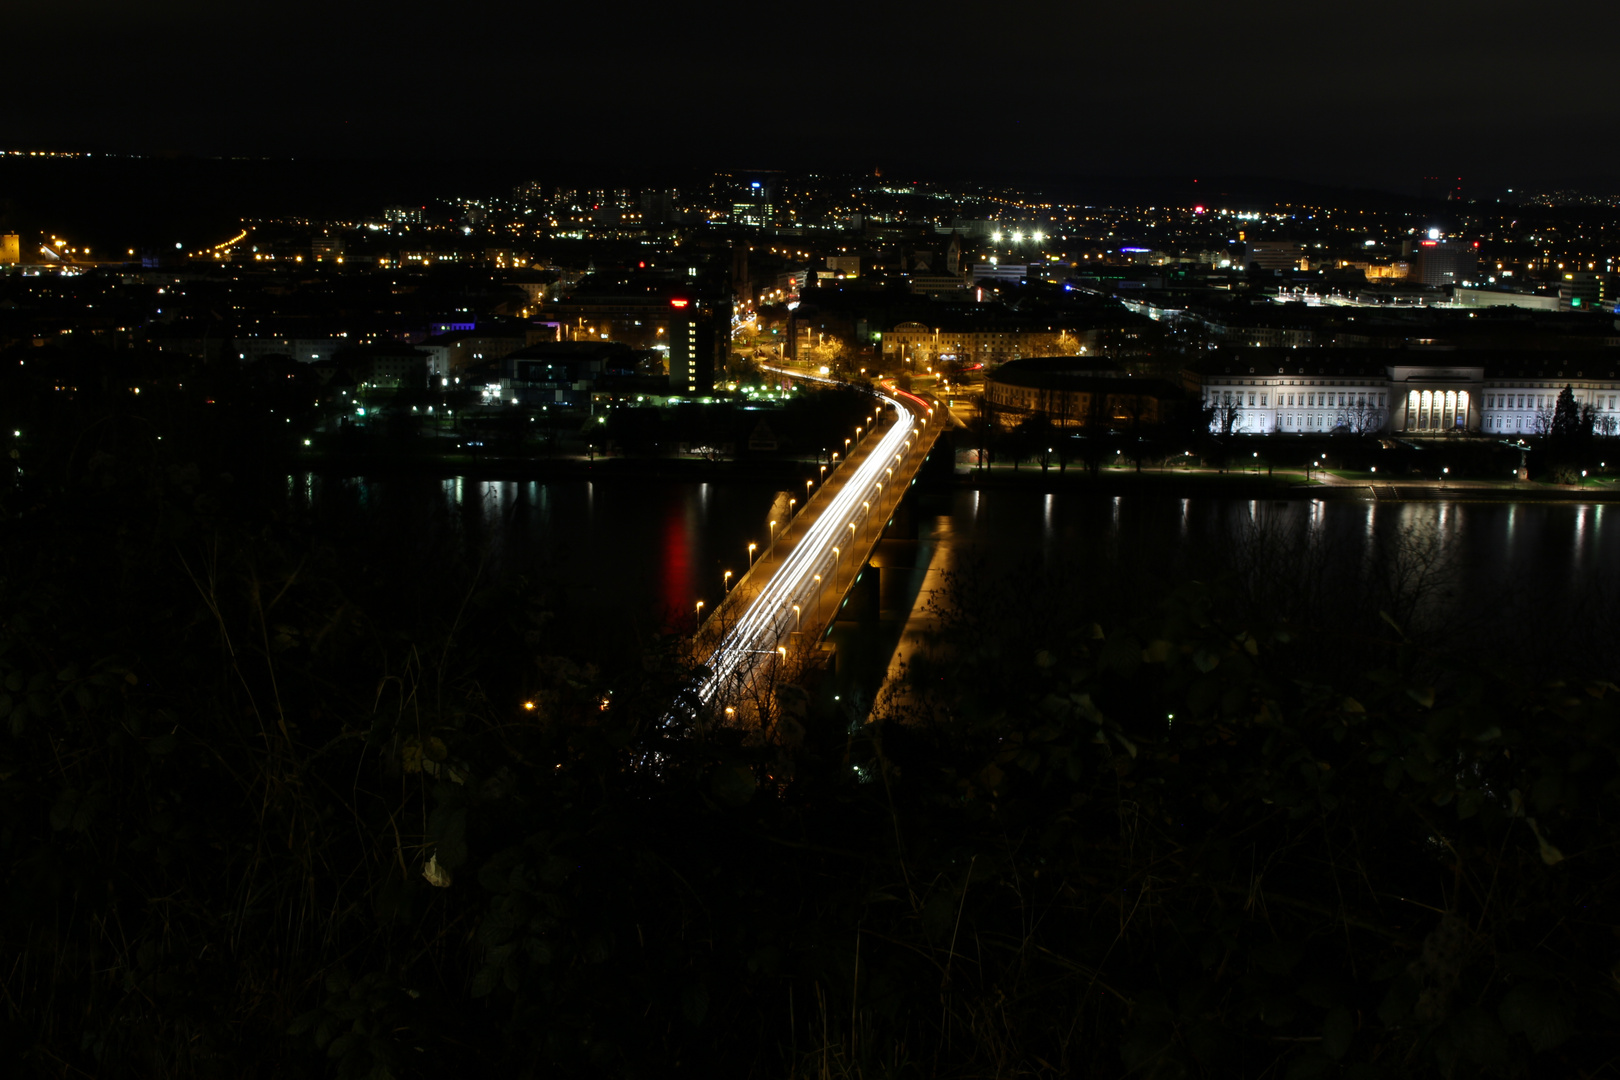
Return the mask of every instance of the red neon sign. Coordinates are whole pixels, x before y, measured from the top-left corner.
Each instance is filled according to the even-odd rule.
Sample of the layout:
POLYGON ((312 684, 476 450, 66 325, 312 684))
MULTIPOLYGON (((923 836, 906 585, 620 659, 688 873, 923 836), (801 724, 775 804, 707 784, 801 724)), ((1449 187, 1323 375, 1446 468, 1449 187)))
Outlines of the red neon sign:
POLYGON ((684 308, 688 306, 689 302, 687 299, 672 299, 670 302, 673 307, 678 308, 684 308))

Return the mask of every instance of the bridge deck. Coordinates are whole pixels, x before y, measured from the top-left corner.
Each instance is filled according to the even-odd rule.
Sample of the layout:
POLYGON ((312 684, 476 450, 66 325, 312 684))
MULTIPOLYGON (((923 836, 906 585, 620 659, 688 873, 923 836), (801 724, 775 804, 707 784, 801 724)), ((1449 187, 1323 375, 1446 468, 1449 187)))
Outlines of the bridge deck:
POLYGON ((700 626, 694 638, 694 653, 712 671, 700 693, 707 703, 750 696, 762 674, 773 682, 787 669, 796 670, 815 651, 933 445, 944 423, 930 423, 932 408, 923 399, 897 392, 878 395, 889 408, 876 430, 865 432, 792 518, 700 626))

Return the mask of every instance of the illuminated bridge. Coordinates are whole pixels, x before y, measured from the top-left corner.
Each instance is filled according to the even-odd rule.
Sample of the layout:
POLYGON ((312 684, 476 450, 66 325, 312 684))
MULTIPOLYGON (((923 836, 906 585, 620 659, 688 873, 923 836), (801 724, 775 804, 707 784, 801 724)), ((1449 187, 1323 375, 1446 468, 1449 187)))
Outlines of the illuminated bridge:
MULTIPOLYGON (((696 655, 709 669, 697 692, 705 704, 766 703, 771 688, 795 675, 819 651, 821 642, 945 424, 932 422, 933 406, 921 397, 890 387, 875 393, 877 407, 871 427, 854 431, 847 454, 816 488, 813 482, 803 506, 769 540, 762 555, 711 614, 701 621, 694 643, 696 655)), ((766 368, 779 375, 819 382, 830 381, 782 369, 766 368)))

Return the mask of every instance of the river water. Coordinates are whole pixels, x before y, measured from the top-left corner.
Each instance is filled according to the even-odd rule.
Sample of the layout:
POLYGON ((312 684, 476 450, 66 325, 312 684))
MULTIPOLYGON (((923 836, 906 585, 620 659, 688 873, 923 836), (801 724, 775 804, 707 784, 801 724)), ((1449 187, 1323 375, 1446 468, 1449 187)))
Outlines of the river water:
MULTIPOLYGON (((1245 539, 1249 571, 1264 576, 1273 565, 1284 595, 1313 558, 1341 566, 1422 538, 1442 558, 1431 615, 1466 630, 1524 634, 1543 647, 1564 635, 1599 650, 1610 628, 1607 603, 1620 572, 1620 504, 1286 502, 954 489, 916 496, 917 545, 908 565, 884 574, 880 619, 834 630, 841 649, 839 684, 850 690, 879 680, 920 591, 950 570, 1077 581, 1095 609, 1087 618, 1123 615, 1178 581, 1229 570, 1235 539, 1245 539)), ((339 478, 303 473, 287 477, 288 499, 337 533, 367 537, 367 542, 418 546, 425 560, 449 549, 485 559, 492 575, 522 575, 548 591, 558 608, 581 625, 580 646, 606 647, 665 630, 690 631, 696 602, 716 603, 726 570, 745 570, 750 540, 764 545, 775 488, 767 484, 651 481, 525 481, 411 477, 339 478)))
POLYGON ((898 646, 873 649, 853 626, 834 630, 866 654, 850 688, 865 693, 898 671, 897 660, 926 647, 939 604, 951 604, 946 582, 952 574, 1005 582, 1008 593, 1027 601, 1060 596, 1071 606, 1031 605, 1030 619, 1074 617, 1111 625, 1128 620, 1185 581, 1233 582, 1235 591, 1272 610, 1315 623, 1330 623, 1370 600, 1401 615, 1408 631, 1461 653, 1476 651, 1514 661, 1613 673, 1620 650, 1620 505, 1543 503, 1387 503, 1111 496, 1000 490, 958 490, 921 499, 914 568, 884 582, 886 625, 872 640, 898 646), (1416 598, 1401 608, 1395 592, 1416 598))

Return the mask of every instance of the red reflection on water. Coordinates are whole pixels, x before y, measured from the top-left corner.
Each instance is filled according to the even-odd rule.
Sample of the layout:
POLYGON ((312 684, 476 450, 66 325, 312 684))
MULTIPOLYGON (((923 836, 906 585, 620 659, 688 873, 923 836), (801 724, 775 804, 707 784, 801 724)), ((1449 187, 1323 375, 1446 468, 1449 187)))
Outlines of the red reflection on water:
POLYGON ((691 615, 695 599, 691 595, 692 569, 691 539, 683 505, 679 500, 668 500, 664 509, 659 566, 659 592, 665 617, 672 625, 680 625, 684 615, 691 615))

